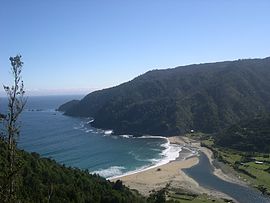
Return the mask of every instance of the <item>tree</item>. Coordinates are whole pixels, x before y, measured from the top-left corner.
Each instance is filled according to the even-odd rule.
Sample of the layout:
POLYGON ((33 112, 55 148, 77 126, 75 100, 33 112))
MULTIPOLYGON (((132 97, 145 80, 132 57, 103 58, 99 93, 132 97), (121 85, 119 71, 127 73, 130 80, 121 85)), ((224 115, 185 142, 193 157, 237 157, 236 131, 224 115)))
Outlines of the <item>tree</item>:
POLYGON ((8 145, 8 156, 7 158, 9 166, 8 166, 8 174, 6 174, 6 182, 5 189, 1 188, 2 195, 6 196, 2 201, 9 202, 14 202, 16 199, 15 187, 16 177, 18 173, 20 167, 19 166, 18 158, 16 152, 17 140, 20 133, 19 116, 23 110, 26 103, 26 98, 23 96, 25 95, 24 86, 21 74, 22 70, 23 63, 21 60, 21 56, 17 54, 17 56, 9 58, 11 65, 11 71, 13 78, 13 86, 5 86, 4 84, 4 89, 7 95, 8 99, 8 109, 7 114, 5 118, 5 122, 6 132, 4 135, 4 139, 8 145))
POLYGON ((170 184, 165 184, 167 185, 163 188, 157 191, 153 190, 149 196, 147 200, 149 201, 147 202, 156 203, 165 203, 166 201, 166 193, 167 193, 170 186, 170 184))

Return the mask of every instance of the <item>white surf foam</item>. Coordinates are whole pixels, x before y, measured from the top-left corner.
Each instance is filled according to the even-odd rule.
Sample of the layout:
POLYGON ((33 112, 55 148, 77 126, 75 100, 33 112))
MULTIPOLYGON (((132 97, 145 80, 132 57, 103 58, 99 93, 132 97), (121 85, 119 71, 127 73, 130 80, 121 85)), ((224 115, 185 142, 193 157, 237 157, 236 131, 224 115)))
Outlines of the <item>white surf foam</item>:
POLYGON ((182 149, 182 146, 175 144, 171 144, 168 138, 167 137, 159 136, 147 136, 135 137, 132 135, 123 135, 111 136, 113 132, 113 130, 104 130, 98 129, 90 131, 89 128, 85 128, 85 123, 87 122, 81 122, 79 128, 76 129, 84 130, 88 133, 90 132, 96 134, 102 134, 105 136, 109 136, 115 139, 119 137, 125 138, 140 139, 165 139, 166 141, 167 142, 161 145, 164 149, 160 154, 160 159, 156 158, 147 160, 143 160, 136 156, 135 157, 136 160, 141 161, 148 161, 151 163, 148 165, 146 165, 136 169, 132 171, 126 172, 124 173, 123 171, 125 168, 121 166, 112 166, 106 169, 102 169, 97 171, 92 172, 94 173, 98 173, 99 175, 104 177, 108 179, 118 178, 124 176, 137 173, 143 171, 157 167, 168 163, 171 161, 175 160, 179 157, 179 153, 182 149))
POLYGON ((113 132, 113 130, 105 130, 104 133, 106 135, 111 135, 113 132))
POLYGON ((95 173, 100 175, 101 176, 106 178, 115 176, 119 176, 119 175, 123 174, 123 170, 126 168, 122 166, 112 166, 106 169, 102 169, 91 172, 93 174, 95 173))
POLYGON ((119 135, 120 137, 125 138, 133 138, 133 135, 119 135))
POLYGON ((85 122, 88 124, 92 123, 93 121, 94 123, 94 119, 90 119, 92 120, 85 122))
POLYGON ((166 137, 160 136, 154 136, 149 135, 145 136, 135 137, 138 139, 143 139, 147 138, 152 139, 165 139, 169 141, 170 140, 166 137))
POLYGON ((167 142, 161 145, 161 146, 165 148, 161 153, 161 158, 159 159, 154 159, 148 160, 152 162, 150 165, 143 166, 132 171, 131 171, 121 174, 109 177, 107 179, 111 180, 109 179, 119 178, 128 175, 135 174, 144 171, 154 168, 155 168, 168 163, 171 161, 175 160, 179 157, 179 153, 182 149, 182 146, 175 144, 171 144, 168 138, 167 137, 157 136, 144 136, 140 137, 135 137, 141 139, 146 138, 157 139, 157 138, 161 139, 165 139, 167 142))

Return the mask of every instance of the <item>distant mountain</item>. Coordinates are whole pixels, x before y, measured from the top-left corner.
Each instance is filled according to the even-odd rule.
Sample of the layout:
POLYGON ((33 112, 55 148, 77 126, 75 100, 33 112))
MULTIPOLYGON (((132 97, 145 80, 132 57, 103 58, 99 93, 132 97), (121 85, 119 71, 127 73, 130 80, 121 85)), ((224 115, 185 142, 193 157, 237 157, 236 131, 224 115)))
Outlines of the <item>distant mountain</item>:
POLYGON ((242 151, 259 152, 270 153, 270 116, 264 116, 262 117, 257 117, 252 119, 244 120, 238 123, 233 125, 217 136, 216 137, 216 144, 220 146, 234 149, 242 151))
POLYGON ((171 69, 150 71, 130 81, 115 87, 93 92, 84 97, 81 101, 65 110, 65 114, 71 116, 94 117, 93 127, 108 129, 113 129, 115 133, 141 135, 139 134, 168 135, 181 134, 189 131, 192 129, 208 133, 217 132, 241 120, 263 114, 270 111, 270 58, 263 59, 251 59, 183 66, 171 69))
POLYGON ((72 100, 68 102, 67 102, 59 107, 57 110, 60 111, 64 112, 65 111, 66 111, 72 107, 78 104, 80 100, 72 100))

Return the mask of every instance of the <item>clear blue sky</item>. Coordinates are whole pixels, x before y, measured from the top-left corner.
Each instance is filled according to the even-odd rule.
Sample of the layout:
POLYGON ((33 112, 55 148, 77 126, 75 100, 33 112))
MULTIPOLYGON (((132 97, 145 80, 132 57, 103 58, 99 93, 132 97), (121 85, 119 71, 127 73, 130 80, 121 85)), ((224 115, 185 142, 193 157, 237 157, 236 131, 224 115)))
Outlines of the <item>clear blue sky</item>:
POLYGON ((260 58, 270 56, 270 0, 146 0, 90 0, 46 0, 42 1, 30 0, 2 0, 0 8, 0 83, 8 84, 10 80, 8 57, 19 53, 23 56, 24 66, 23 75, 28 94, 70 94, 90 91, 94 89, 99 89, 116 85, 129 80, 149 70, 159 68, 165 68, 194 63, 228 60, 243 58, 260 58))

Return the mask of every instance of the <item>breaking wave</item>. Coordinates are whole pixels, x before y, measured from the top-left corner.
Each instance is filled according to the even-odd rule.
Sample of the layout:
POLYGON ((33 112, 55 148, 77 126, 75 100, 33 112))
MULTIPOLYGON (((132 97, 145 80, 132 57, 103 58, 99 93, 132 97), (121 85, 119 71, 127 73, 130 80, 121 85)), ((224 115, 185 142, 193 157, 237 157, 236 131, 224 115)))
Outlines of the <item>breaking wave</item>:
POLYGON ((107 178, 121 175, 122 173, 123 175, 123 170, 126 168, 122 166, 111 166, 111 167, 104 169, 97 170, 90 173, 94 174, 94 173, 99 175, 105 178, 107 178))

